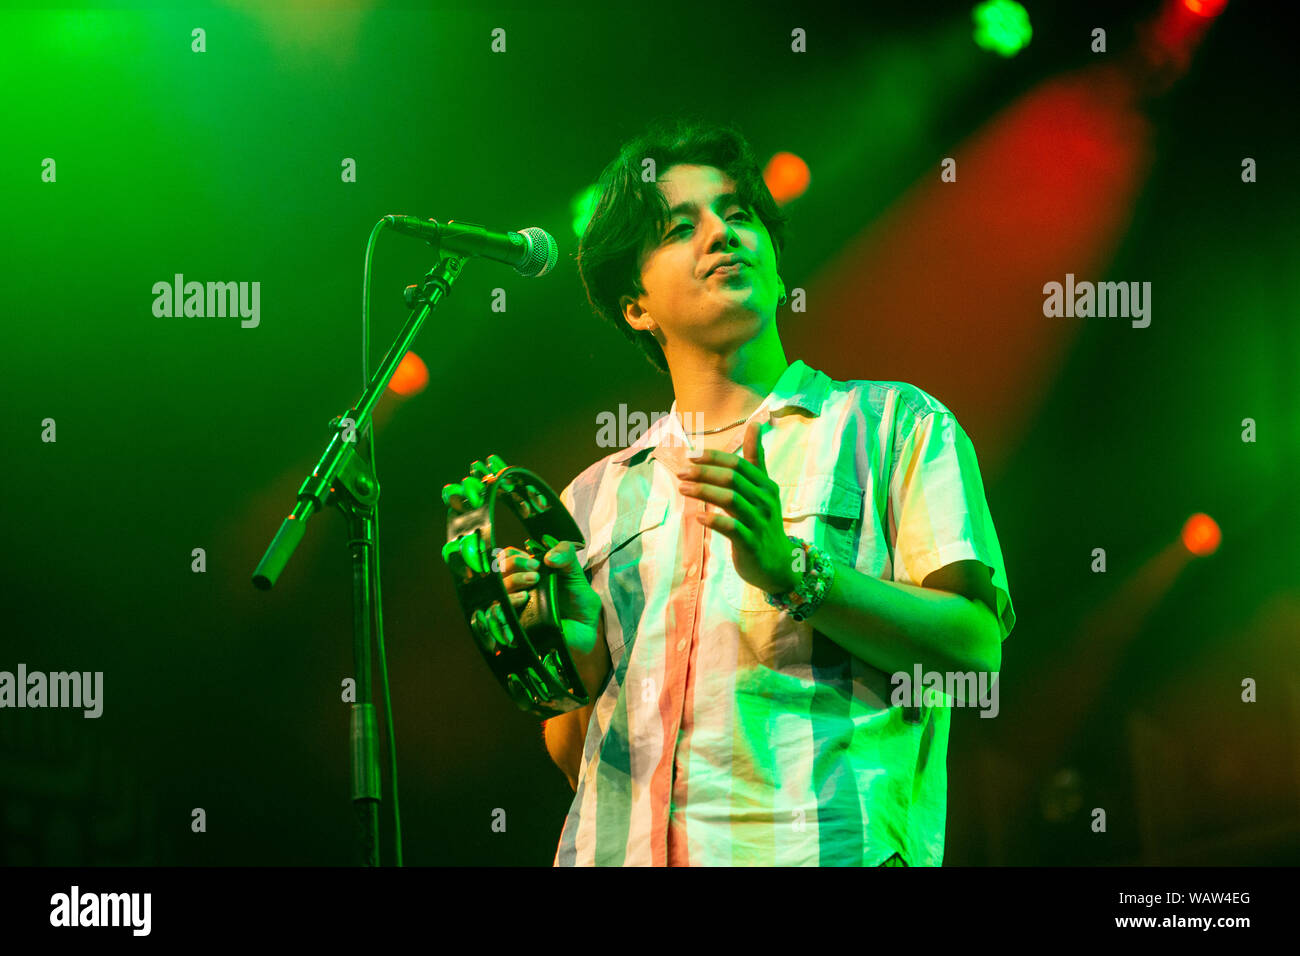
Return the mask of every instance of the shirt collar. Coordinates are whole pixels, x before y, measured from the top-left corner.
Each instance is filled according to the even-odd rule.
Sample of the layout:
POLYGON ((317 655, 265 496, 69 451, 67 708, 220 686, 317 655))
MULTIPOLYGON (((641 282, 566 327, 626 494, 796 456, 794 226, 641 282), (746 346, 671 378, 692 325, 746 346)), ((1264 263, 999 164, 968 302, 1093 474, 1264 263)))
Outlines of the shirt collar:
MULTIPOLYGON (((763 420, 770 420, 771 416, 787 408, 796 407, 806 410, 815 416, 820 415, 829 382, 825 374, 808 366, 801 360, 796 359, 783 373, 756 413, 763 420)), ((669 414, 656 420, 637 441, 611 459, 614 464, 624 464, 645 449, 656 448, 670 439, 680 448, 688 443, 677 412, 677 403, 675 399, 669 414)))

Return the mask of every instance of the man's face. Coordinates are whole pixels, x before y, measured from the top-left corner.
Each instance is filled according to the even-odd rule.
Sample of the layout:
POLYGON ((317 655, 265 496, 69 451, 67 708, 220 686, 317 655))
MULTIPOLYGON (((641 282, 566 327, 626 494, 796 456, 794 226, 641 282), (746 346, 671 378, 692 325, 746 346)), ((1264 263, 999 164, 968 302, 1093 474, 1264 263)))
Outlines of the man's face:
POLYGON ((679 343, 715 351, 730 351, 755 338, 774 317, 781 286, 776 273, 775 252, 770 235, 754 211, 728 195, 736 189, 733 180, 714 167, 682 164, 670 167, 657 181, 671 211, 663 236, 654 238, 640 258, 643 297, 623 299, 624 317, 637 329, 658 326, 657 337, 670 343, 666 352, 679 343), (708 274, 713 265, 732 255, 746 263, 741 268, 708 274))

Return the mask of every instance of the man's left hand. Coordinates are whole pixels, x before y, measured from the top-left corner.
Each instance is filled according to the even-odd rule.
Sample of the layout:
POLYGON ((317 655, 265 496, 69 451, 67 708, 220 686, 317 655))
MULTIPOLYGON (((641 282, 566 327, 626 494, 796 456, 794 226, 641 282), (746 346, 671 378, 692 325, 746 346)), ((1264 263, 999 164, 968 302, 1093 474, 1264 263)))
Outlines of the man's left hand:
POLYGON ((732 544, 733 565, 740 577, 752 585, 770 593, 786 593, 798 585, 801 576, 794 569, 794 546, 788 539, 783 522, 779 487, 768 475, 757 422, 750 422, 746 427, 741 456, 706 448, 678 473, 681 493, 717 505, 725 513, 707 512, 696 517, 698 521, 728 537, 732 544))

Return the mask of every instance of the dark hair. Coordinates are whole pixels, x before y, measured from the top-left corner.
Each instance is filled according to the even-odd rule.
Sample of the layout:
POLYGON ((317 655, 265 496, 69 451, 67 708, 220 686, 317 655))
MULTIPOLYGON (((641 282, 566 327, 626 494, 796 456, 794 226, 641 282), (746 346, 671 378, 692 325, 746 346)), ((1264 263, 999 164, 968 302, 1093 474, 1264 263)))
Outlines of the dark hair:
POLYGON ((640 281, 639 257, 646 244, 662 236, 668 222, 668 205, 655 181, 642 181, 643 160, 654 159, 655 179, 677 163, 717 167, 734 181, 741 202, 752 208, 770 233, 779 270, 788 217, 779 210, 746 137, 732 125, 680 117, 655 120, 645 131, 623 145, 617 157, 603 170, 598 183, 599 196, 590 220, 580 240, 577 256, 578 270, 592 308, 601 319, 610 322, 643 351, 650 363, 661 373, 668 373, 667 359, 652 333, 629 326, 618 303, 621 296, 645 294, 640 281))

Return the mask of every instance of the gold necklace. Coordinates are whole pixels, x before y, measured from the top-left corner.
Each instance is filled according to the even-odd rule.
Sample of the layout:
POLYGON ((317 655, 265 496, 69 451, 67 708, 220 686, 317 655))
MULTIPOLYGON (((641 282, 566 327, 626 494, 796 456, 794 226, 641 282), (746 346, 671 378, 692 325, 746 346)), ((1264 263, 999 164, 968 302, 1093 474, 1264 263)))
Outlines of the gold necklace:
POLYGON ((728 425, 712 429, 692 431, 686 431, 685 434, 690 435, 701 435, 712 434, 727 430, 745 422, 752 416, 747 416, 728 425))

